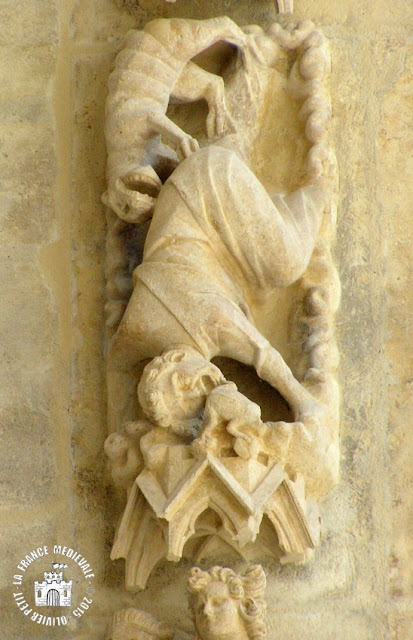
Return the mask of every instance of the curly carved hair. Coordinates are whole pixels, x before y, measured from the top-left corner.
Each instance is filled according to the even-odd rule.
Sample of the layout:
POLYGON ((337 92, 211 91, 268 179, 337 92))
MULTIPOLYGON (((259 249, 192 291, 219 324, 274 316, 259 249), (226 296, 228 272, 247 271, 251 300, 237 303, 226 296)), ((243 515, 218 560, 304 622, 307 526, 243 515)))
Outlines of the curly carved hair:
POLYGON ((196 567, 191 570, 187 585, 189 597, 189 605, 192 617, 194 618, 197 599, 199 594, 207 588, 211 582, 221 582, 227 585, 230 596, 238 602, 239 613, 244 622, 245 627, 249 640, 263 640, 267 637, 266 620, 265 622, 266 607, 264 596, 266 584, 266 577, 261 565, 251 565, 243 574, 237 574, 232 569, 215 566, 206 572, 196 567))
MULTIPOLYGON (((200 353, 190 347, 185 346, 169 350, 160 356, 156 357, 145 367, 138 385, 138 396, 143 409, 146 415, 153 423, 165 428, 171 427, 179 435, 186 435, 184 426, 176 426, 173 422, 173 414, 170 407, 166 405, 160 386, 161 380, 168 376, 172 378, 176 376, 179 382, 178 364, 184 361, 196 358, 203 359, 200 353)), ((204 360, 203 366, 201 366, 190 382, 190 388, 200 386, 200 392, 206 395, 215 387, 225 382, 225 378, 218 368, 207 360, 204 360)), ((180 389, 179 393, 185 393, 185 389, 180 389)), ((184 384, 188 385, 187 377, 184 384)))

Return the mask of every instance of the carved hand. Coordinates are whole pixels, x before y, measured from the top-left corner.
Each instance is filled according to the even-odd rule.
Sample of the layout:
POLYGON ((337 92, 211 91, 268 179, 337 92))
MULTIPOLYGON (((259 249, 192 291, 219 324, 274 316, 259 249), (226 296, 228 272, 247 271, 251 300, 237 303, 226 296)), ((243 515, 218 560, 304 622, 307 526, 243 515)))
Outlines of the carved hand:
POLYGON ((193 153, 199 150, 199 144, 197 140, 188 134, 184 134, 181 138, 177 151, 179 157, 184 159, 188 157, 193 153))

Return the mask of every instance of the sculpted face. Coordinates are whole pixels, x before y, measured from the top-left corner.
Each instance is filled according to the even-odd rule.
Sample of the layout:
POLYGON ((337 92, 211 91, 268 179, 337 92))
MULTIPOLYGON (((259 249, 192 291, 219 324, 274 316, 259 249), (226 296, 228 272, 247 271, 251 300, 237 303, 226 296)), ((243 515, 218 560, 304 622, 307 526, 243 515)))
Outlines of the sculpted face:
POLYGON ((145 371, 138 386, 138 396, 142 407, 146 414, 151 417, 150 403, 155 391, 159 404, 152 413, 152 418, 159 426, 175 428, 179 427, 187 430, 189 435, 193 429, 198 430, 199 426, 200 415, 205 405, 207 395, 215 386, 225 380, 219 369, 200 356, 194 356, 175 362, 166 362, 160 369, 155 383, 146 382, 145 371))
POLYGON ((194 417, 201 411, 204 406, 206 398, 206 391, 201 381, 202 379, 201 373, 205 366, 205 361, 200 358, 192 358, 189 360, 178 363, 174 372, 171 376, 169 394, 169 402, 175 419, 178 423, 194 417))
POLYGON ((213 581, 203 590, 199 594, 196 605, 195 614, 195 625, 199 635, 202 640, 248 640, 248 636, 245 630, 243 621, 238 610, 238 601, 230 596, 227 585, 221 582, 213 581))

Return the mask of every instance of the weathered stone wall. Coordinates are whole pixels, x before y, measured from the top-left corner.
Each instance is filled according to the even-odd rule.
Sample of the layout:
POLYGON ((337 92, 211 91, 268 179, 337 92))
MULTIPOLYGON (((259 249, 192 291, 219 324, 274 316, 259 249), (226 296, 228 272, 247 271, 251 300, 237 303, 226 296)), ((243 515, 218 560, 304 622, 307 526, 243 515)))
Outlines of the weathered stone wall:
MULTIPOLYGON (((116 49, 126 31, 162 14, 199 18, 227 13, 241 24, 265 21, 273 8, 270 0, 211 1, 179 0, 172 6, 160 0, 142 0, 138 10, 134 1, 92 0, 25 0, 19 3, 3 0, 0 8, 2 97, 0 110, 1 214, 1 262, 3 290, 0 311, 3 365, 1 375, 2 440, 1 491, 2 554, 0 636, 8 640, 35 638, 101 639, 111 612, 123 605, 137 605, 173 623, 187 619, 184 585, 188 563, 161 565, 150 579, 147 591, 136 597, 123 591, 122 563, 108 560, 113 530, 120 507, 105 470, 103 444, 106 434, 102 352, 105 221, 100 196, 104 188, 105 152, 103 122, 107 78, 116 49), (11 581, 18 561, 34 547, 55 542, 75 547, 93 566, 98 586, 91 609, 79 620, 72 619, 67 629, 48 629, 26 619, 13 602, 11 581)), ((342 482, 322 504, 323 540, 312 563, 305 567, 267 565, 270 638, 313 640, 413 639, 413 524, 409 503, 413 481, 411 419, 413 412, 413 301, 411 279, 413 259, 413 165, 412 142, 413 110, 413 9, 407 0, 360 2, 353 0, 295 0, 295 18, 309 17, 322 26, 330 40, 333 62, 331 89, 333 104, 332 137, 340 165, 341 187, 336 258, 343 284, 343 297, 337 323, 341 360, 342 409, 342 482)))

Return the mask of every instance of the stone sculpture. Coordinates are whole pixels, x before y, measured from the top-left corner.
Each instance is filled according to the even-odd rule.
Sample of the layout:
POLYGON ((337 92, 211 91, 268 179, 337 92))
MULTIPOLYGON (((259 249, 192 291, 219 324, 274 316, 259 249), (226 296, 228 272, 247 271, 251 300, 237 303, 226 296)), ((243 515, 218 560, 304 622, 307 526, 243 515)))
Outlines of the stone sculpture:
POLYGON ((159 559, 180 560, 188 540, 199 540, 195 557, 204 557, 218 540, 229 545, 247 559, 263 527, 274 544, 261 541, 261 549, 274 554, 277 540, 284 560, 304 561, 318 542, 317 501, 336 483, 338 473, 336 351, 331 321, 339 298, 339 286, 329 250, 335 222, 334 192, 337 168, 326 137, 331 110, 324 82, 330 66, 326 39, 309 21, 285 30, 275 22, 266 31, 254 25, 241 29, 227 17, 204 21, 158 20, 148 24, 144 32, 130 32, 111 79, 107 111, 108 189, 103 199, 123 221, 109 215, 108 264, 108 386, 109 418, 116 431, 106 443, 114 481, 128 491, 128 502, 117 532, 111 557, 126 557, 126 585, 132 589, 144 587, 149 573, 159 559), (308 151, 302 184, 288 192, 269 193, 251 169, 271 72, 282 51, 296 53, 286 87, 300 107, 308 151), (292 422, 276 418, 263 422, 260 407, 237 389, 211 360, 219 355, 249 365, 285 399, 292 412, 292 422), (290 339, 295 348, 294 373, 281 353, 258 328, 260 310, 277 290, 292 290, 290 339), (203 98, 207 101, 206 136, 201 145, 165 113, 171 98, 192 102, 203 98), (227 42, 238 50, 225 79, 198 66, 191 58, 218 42, 227 42), (142 261, 133 272, 133 290, 128 300, 127 250, 122 252, 123 241, 134 237, 131 225, 152 216, 142 261), (131 399, 137 395, 145 419, 141 421, 131 399), (160 133, 177 147, 178 155, 160 139, 160 133), (138 383, 138 365, 150 357, 138 383))
POLYGON ((185 640, 260 640, 267 637, 265 613, 266 607, 264 597, 266 582, 265 573, 260 565, 250 565, 241 575, 228 568, 215 566, 207 571, 196 568, 192 569, 187 584, 190 613, 194 624, 195 634, 190 636, 182 631, 172 629, 166 625, 157 621, 150 615, 145 612, 132 608, 117 612, 114 616, 110 632, 107 640, 157 640, 166 639, 185 640))
POLYGON ((249 640, 266 638, 265 602, 264 597, 266 582, 265 573, 260 565, 249 566, 243 574, 239 575, 230 569, 216 566, 206 572, 194 567, 188 581, 189 603, 197 635, 202 640, 249 640))
POLYGON ((176 166, 178 158, 169 147, 160 141, 160 134, 176 147, 182 158, 186 158, 199 148, 198 142, 179 128, 166 114, 169 101, 174 100, 185 102, 206 99, 209 109, 207 128, 209 137, 219 136, 223 134, 228 116, 224 101, 223 79, 206 71, 190 61, 194 56, 222 39, 242 47, 246 36, 232 20, 224 17, 201 21, 176 19, 168 20, 159 19, 148 23, 143 31, 130 31, 109 82, 109 96, 106 107, 106 134, 108 153, 108 189, 102 200, 122 218, 129 222, 142 222, 153 212, 156 196, 162 185, 159 175, 169 165, 176 166))

